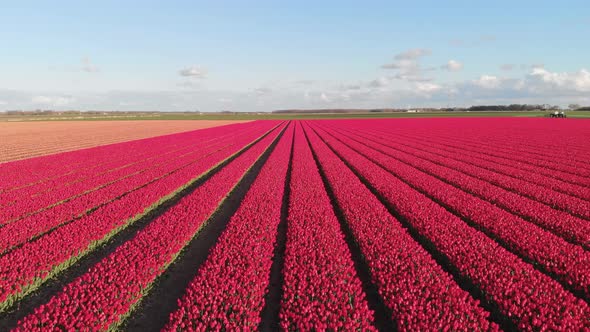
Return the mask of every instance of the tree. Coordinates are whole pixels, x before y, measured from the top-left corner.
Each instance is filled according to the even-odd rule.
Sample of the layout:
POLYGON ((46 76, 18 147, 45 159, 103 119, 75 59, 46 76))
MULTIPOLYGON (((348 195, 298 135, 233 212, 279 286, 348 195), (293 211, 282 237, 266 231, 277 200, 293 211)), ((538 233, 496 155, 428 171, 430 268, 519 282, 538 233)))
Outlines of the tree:
POLYGON ((568 107, 571 110, 576 110, 582 107, 578 104, 569 104, 568 107))

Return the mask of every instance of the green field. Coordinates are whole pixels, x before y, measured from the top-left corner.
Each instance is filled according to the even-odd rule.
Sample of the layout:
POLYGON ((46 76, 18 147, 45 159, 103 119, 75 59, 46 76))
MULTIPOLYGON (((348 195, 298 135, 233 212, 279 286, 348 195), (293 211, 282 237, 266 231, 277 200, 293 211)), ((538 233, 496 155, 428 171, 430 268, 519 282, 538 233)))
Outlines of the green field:
MULTIPOLYGON (((131 120, 247 120, 270 119, 332 119, 355 118, 417 118, 440 117, 544 117, 546 113, 542 112, 431 112, 409 113, 368 113, 354 113, 332 114, 323 113, 293 114, 281 114, 263 113, 255 114, 249 113, 239 114, 223 114, 219 113, 203 114, 171 113, 143 114, 87 115, 0 115, 0 121, 103 121, 108 120, 112 121, 131 120)), ((590 111, 572 111, 567 114, 569 118, 590 118, 590 111)))

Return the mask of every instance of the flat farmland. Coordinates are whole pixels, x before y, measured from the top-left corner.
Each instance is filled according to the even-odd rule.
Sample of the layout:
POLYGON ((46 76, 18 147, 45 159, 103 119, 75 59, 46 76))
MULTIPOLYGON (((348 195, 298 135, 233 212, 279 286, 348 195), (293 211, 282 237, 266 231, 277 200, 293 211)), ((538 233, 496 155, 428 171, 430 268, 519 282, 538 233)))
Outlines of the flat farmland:
POLYGON ((193 130, 229 124, 244 121, 222 120, 189 120, 183 121, 157 120, 145 121, 139 120, 137 121, 40 121, 18 122, 0 121, 0 162, 21 159, 108 144, 193 130))
POLYGON ((590 329, 590 131, 587 120, 535 118, 429 118, 423 119, 262 120, 208 128, 37 157, 0 164, 0 326, 3 330, 26 331, 69 330, 174 331, 298 331, 321 330, 348 331, 543 331, 582 331, 590 329))

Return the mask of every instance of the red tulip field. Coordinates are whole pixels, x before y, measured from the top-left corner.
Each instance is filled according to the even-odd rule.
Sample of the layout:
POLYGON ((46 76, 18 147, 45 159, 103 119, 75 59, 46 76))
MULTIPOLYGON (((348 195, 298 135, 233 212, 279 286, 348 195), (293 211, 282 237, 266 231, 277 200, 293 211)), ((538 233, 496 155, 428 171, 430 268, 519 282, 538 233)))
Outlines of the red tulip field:
POLYGON ((2 121, 0 116, 0 162, 4 162, 28 158, 108 144, 201 129, 244 121, 226 120, 200 120, 196 121, 186 120, 151 120, 99 121, 2 121))
POLYGON ((396 331, 543 331, 590 331, 590 122, 583 119, 513 118, 414 118, 410 119, 262 120, 158 136, 0 163, 0 330, 24 331, 242 331, 396 331))

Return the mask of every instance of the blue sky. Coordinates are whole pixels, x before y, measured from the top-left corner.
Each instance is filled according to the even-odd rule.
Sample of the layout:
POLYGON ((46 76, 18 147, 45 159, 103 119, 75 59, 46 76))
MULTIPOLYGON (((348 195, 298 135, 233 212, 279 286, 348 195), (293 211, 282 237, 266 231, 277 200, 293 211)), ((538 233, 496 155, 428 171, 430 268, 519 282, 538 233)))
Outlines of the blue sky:
POLYGON ((587 41, 590 34, 590 5, 583 1, 512 1, 283 1, 4 1, 0 13, 0 109, 48 109, 256 111, 291 108, 332 108, 434 106, 510 103, 590 104, 590 46, 587 41))

